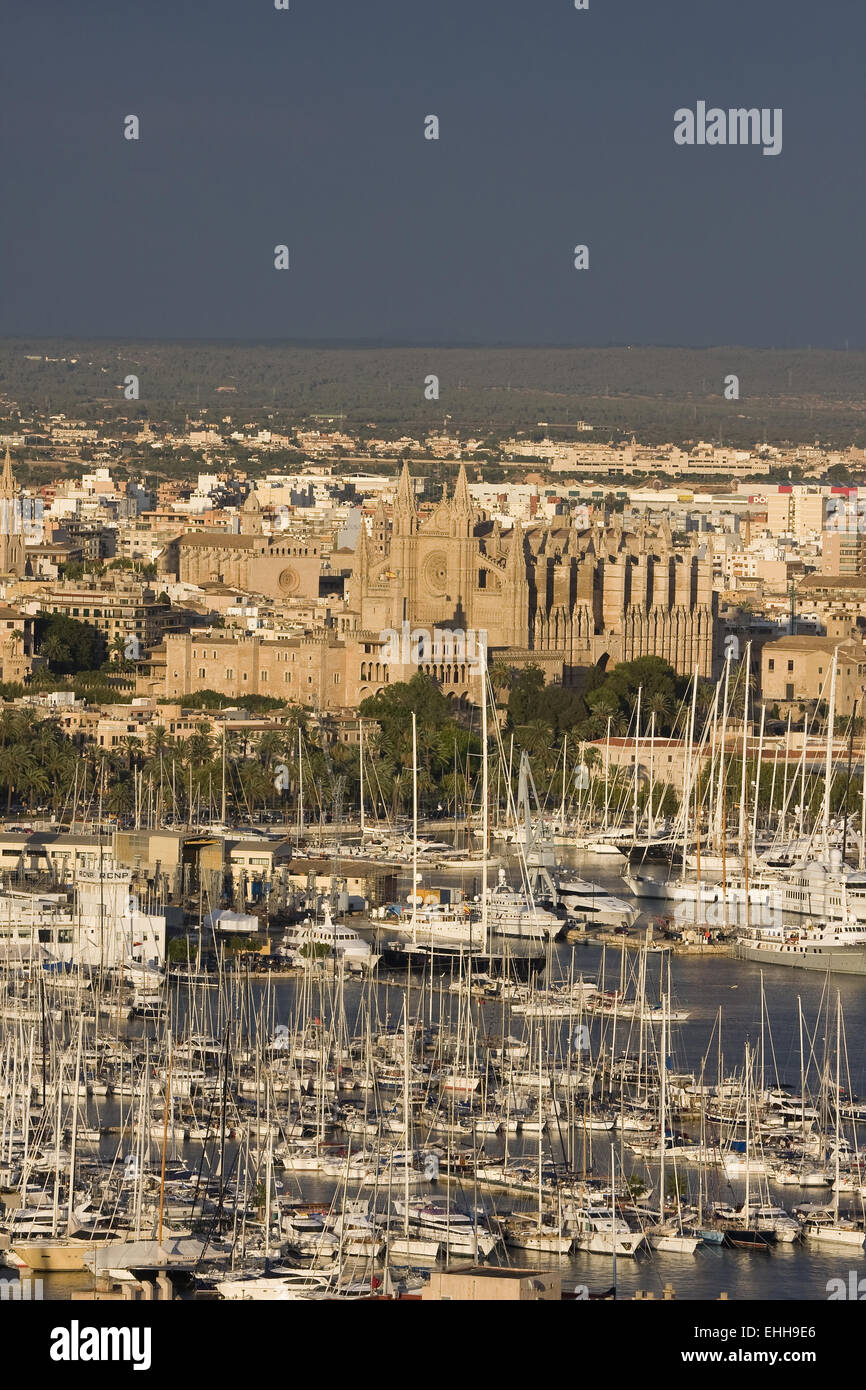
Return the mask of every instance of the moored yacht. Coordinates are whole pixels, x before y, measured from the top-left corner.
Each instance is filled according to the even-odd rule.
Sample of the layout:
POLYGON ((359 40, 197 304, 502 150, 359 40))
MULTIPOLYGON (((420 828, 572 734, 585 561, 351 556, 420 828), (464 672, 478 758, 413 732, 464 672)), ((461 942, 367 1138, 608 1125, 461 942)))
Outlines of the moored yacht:
POLYGON ((332 955, 343 960, 351 968, 373 967, 379 959, 374 955, 371 945, 352 929, 333 920, 330 911, 326 906, 322 923, 315 923, 308 919, 287 931, 280 949, 282 954, 298 955, 303 959, 332 955))
POLYGON ((772 924, 741 928, 736 939, 737 957, 762 963, 775 964, 811 970, 859 974, 866 974, 866 924, 830 922, 819 924, 809 922, 795 927, 772 924))
POLYGON ((523 891, 512 889, 507 883, 504 870, 500 869, 497 884, 487 892, 487 918, 489 930, 497 936, 542 941, 555 938, 563 929, 563 921, 556 914, 537 904, 523 891))

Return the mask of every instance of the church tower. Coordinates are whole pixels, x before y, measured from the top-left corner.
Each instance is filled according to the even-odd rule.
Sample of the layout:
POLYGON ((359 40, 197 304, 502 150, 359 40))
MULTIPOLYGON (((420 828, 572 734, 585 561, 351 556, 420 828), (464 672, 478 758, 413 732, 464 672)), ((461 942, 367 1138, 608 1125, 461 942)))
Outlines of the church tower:
POLYGON ((527 572, 524 534, 520 519, 516 518, 512 529, 510 545, 507 554, 503 580, 503 607, 507 617, 511 645, 523 649, 529 647, 530 613, 530 589, 527 572))
POLYGON ((261 507, 254 485, 250 490, 241 509, 240 524, 240 534, 244 536, 260 536, 262 532, 262 520, 261 507))
POLYGON ((7 445, 0 484, 0 574, 7 575, 23 576, 25 569, 25 556, 20 509, 12 469, 10 453, 7 445))

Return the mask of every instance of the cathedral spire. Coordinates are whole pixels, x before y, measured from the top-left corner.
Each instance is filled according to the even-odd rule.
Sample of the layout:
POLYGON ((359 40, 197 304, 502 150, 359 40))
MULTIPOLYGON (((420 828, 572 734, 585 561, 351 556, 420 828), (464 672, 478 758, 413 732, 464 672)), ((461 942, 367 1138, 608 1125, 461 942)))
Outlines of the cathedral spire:
POLYGON ((408 468, 408 463, 404 460, 400 477, 393 509, 393 528, 396 533, 407 534, 413 534, 417 528, 417 513, 415 505, 414 487, 408 468))
POLYGON ((465 516, 472 516, 473 506, 469 489, 465 466, 461 463, 456 483, 452 505, 455 511, 465 516))
POLYGON ((475 515, 467 481, 465 466, 461 464, 455 486, 454 493, 451 504, 451 534, 456 537, 468 538, 473 534, 475 515))
POLYGON ((0 574, 22 576, 25 572, 25 562, 23 538, 21 531, 21 521, 16 504, 17 491, 12 471, 10 451, 7 445, 0 484, 0 498, 2 502, 0 509, 0 574))
POLYGON ((516 577, 522 581, 525 580, 525 568, 524 535, 520 519, 516 517, 511 534, 511 543, 508 551, 505 570, 506 575, 511 578, 516 577))
POLYGON ((13 497, 15 494, 15 485, 11 461, 9 446, 7 444, 2 474, 0 478, 0 495, 7 497, 13 497))

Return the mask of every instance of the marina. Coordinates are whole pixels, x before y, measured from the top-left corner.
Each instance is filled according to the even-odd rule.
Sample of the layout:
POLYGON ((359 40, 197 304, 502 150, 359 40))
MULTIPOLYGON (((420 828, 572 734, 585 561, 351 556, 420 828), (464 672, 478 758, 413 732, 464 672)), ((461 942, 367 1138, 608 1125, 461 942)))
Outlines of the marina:
POLYGON ((687 1258, 689 1297, 753 1297, 758 1275, 743 1263, 744 1248, 770 1252, 780 1297, 818 1297, 840 1256, 861 1259, 864 1243, 862 1123, 866 1122, 863 1002, 855 982, 804 975, 794 1002, 781 973, 731 958, 706 962, 623 948, 613 939, 605 945, 555 943, 544 970, 523 981, 431 966, 411 973, 357 972, 316 959, 288 977, 251 982, 242 972, 224 972, 212 988, 168 975, 154 1016, 100 1027, 99 997, 82 1010, 68 988, 59 1009, 50 986, 45 989, 49 1044, 44 1068, 36 1046, 39 1024, 4 1023, 4 1064, 10 1080, 2 1105, 2 1248, 8 1267, 44 1278, 47 1297, 65 1298, 95 1287, 103 1251, 121 1263, 137 1241, 180 1242, 165 1268, 181 1297, 302 1297, 382 1278, 423 1286, 432 1269, 467 1261, 555 1267, 577 1282, 607 1288, 613 1276, 622 1295, 663 1289, 687 1258))
MULTIPOLYGON (((376 828, 376 842, 390 868, 384 903, 354 891, 360 849, 376 860, 364 813, 316 856, 300 802, 293 846, 280 830, 244 834, 274 877, 232 904, 200 870, 180 904, 154 902, 153 885, 117 863, 118 831, 53 892, 7 888, 0 982, 0 1256, 23 1279, 40 1277, 48 1298, 96 1297, 108 1274, 157 1271, 166 1296, 248 1302, 429 1296, 436 1271, 537 1268, 604 1296, 655 1295, 684 1267, 689 1298, 752 1296, 755 1254, 770 1258, 780 1297, 819 1297, 834 1259, 863 1259, 865 1245, 866 999, 856 984, 866 933, 859 916, 864 836, 828 814, 834 769, 832 727, 827 736, 823 815, 779 863, 787 802, 749 809, 745 758, 752 722, 743 716, 738 839, 743 851, 728 875, 731 673, 726 669, 698 738, 694 681, 681 709, 687 731, 684 797, 661 842, 653 792, 570 774, 564 743, 557 822, 544 810, 526 754, 516 759, 481 699, 480 769, 466 809, 468 852, 454 859, 419 824, 418 723, 411 713, 411 824, 376 828), (824 895, 792 914, 784 897, 808 880, 824 895), (600 851, 593 836, 619 824, 619 857, 600 851), (506 830, 499 858, 490 857, 491 823, 506 830), (771 912, 762 879, 778 885, 771 912), (307 864, 290 888, 293 861, 307 864)), ((218 824, 189 829, 192 845, 230 842, 222 807, 218 824)))

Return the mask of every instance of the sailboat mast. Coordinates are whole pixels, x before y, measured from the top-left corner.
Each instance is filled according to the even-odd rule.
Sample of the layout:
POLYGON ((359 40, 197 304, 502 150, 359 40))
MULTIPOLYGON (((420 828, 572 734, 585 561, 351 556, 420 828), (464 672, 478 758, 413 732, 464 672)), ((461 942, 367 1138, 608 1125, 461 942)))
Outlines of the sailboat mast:
POLYGON ((745 1049, 746 1093, 745 1142, 745 1222, 748 1229, 750 1217, 750 1173, 751 1163, 750 1158, 751 1124, 750 1114, 751 1104, 751 1057, 749 1044, 747 1041, 745 1049))
MULTIPOLYGON (((409 1110, 409 1026, 408 1003, 409 978, 407 975, 407 991, 404 1003, 404 1054, 403 1058, 404 1082, 404 1126, 405 1130, 404 1171, 404 1235, 406 1239, 408 1256, 409 1218, 409 1177, 411 1144, 409 1110)), ((413 735, 414 731, 415 716, 413 711, 413 735)))
MULTIPOLYGON (((84 1016, 82 1011, 79 1015, 75 1070, 72 1087, 73 1104, 70 1149, 70 1161, 67 1221, 67 1234, 71 1234, 73 1219, 77 1138, 78 1116, 80 1101, 81 1071, 81 1062, 84 1016)), ((60 1124, 59 1108, 56 1123, 59 1132, 60 1124)))
MULTIPOLYGON (((719 782, 723 789, 726 787, 727 775, 726 769, 728 698, 729 694, 729 684, 732 653, 728 651, 725 662, 725 673, 720 740, 719 782)), ((726 807, 721 799, 717 805, 717 842, 721 845, 723 855, 727 831, 726 818, 726 807)))
POLYGON ((829 853, 830 801, 831 797, 833 743, 834 739, 835 709, 838 657, 838 645, 834 650, 831 671, 830 689, 825 761, 825 784, 822 828, 825 854, 829 853))
POLYGON ((778 840, 784 840, 785 825, 787 806, 789 761, 790 751, 791 713, 790 707, 788 711, 785 744, 785 753, 783 775, 783 787, 780 818, 778 829, 779 833, 778 840))
POLYGON ((567 766, 567 752, 568 736, 565 732, 563 742, 563 754, 562 787, 560 817, 560 835, 564 837, 565 823, 566 788, 567 766))
POLYGON ((698 671, 696 666, 693 678, 688 743, 686 751, 686 765, 684 775, 683 814, 683 844, 681 877, 685 878, 687 866, 689 831, 689 817, 691 801, 691 793, 695 752, 694 744, 698 671))
MULTIPOLYGON (((481 673, 482 695, 481 705, 482 741, 482 922, 482 952, 486 955, 488 947, 488 767, 487 689, 487 669, 486 648, 483 641, 479 644, 481 673)), ((471 947, 471 927, 470 929, 470 949, 471 947)))
POLYGON ((364 786, 364 751, 363 728, 363 720, 359 717, 359 736, 360 754, 359 759, 360 781, 360 833, 362 841, 365 833, 364 786))
POLYGON ((302 839, 304 827, 303 792, 302 732, 299 724, 298 732, 298 840, 302 839))
POLYGON ((746 658, 743 669, 744 683, 743 732, 743 756, 741 774, 741 792, 739 812, 738 849, 740 854, 744 856, 747 828, 747 754, 749 710, 750 676, 750 660, 751 642, 748 642, 746 652, 746 658))
POLYGON ((858 701, 855 697, 850 720, 848 755, 844 802, 844 818, 842 852, 842 870, 844 873, 848 837, 849 799, 853 753, 853 735, 858 701))
MULTIPOLYGON (((413 759, 412 772, 413 835, 413 857, 412 894, 412 915, 411 924, 414 936, 416 927, 417 913, 418 881, 418 799, 417 776, 417 719, 415 711, 412 711, 412 755, 413 759)), ((408 1017, 406 1023, 408 1029, 408 1017)))
POLYGON ((757 843, 758 812, 760 796, 760 787, 763 751, 766 709, 766 705, 762 703, 757 759, 755 786, 755 799, 753 811, 752 840, 752 847, 754 853, 757 843))
POLYGON ((841 994, 837 989, 836 1046, 836 1075, 835 1098, 835 1168, 834 1195, 834 1221, 838 1222, 839 1217, 840 1123, 841 1096, 840 1087, 840 1054, 841 1032, 841 994))
POLYGON ((654 709, 651 713, 650 732, 649 777, 649 785, 647 831, 648 838, 652 839, 654 834, 653 813, 654 773, 654 755, 655 721, 656 717, 654 709))
MULTIPOLYGON (((661 1140, 660 1167, 659 1221, 663 1223, 665 1212, 665 1163, 666 1141, 666 1081, 667 1065, 666 996, 662 995, 662 1006, 660 1052, 660 1136, 661 1140)), ((641 1016, 644 1012, 644 995, 641 997, 641 1016)))
MULTIPOLYGON (((639 754, 640 742, 640 721, 642 686, 638 686, 635 718, 634 763, 633 800, 633 841, 637 841, 638 813, 639 754)), ((563 773, 563 798, 564 796, 564 777, 563 773)))
POLYGON ((221 825, 226 826, 226 725, 223 721, 222 732, 221 787, 221 825))

